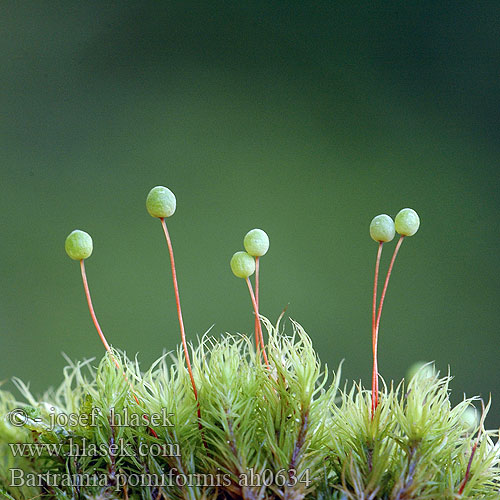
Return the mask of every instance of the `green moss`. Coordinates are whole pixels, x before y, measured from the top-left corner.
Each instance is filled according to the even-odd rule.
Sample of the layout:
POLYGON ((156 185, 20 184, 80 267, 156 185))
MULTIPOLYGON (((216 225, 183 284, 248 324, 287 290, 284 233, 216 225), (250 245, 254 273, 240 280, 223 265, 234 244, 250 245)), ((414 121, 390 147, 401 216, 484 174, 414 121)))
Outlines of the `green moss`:
POLYGON ((94 367, 91 361, 68 364, 61 386, 35 399, 20 380, 15 381, 25 400, 21 404, 7 391, 0 394, 0 405, 3 415, 18 406, 27 410, 24 426, 16 428, 3 418, 0 422, 0 477, 5 499, 22 500, 30 498, 58 499, 213 499, 217 498, 346 499, 499 499, 500 458, 497 433, 484 430, 480 424, 464 431, 463 419, 473 400, 465 400, 453 408, 449 398, 449 377, 415 376, 407 383, 382 388, 375 418, 371 419, 371 393, 358 384, 339 390, 340 369, 333 375, 321 363, 306 332, 294 321, 290 336, 264 319, 268 334, 267 351, 272 369, 265 368, 247 336, 204 337, 192 351, 193 371, 199 393, 201 420, 197 418, 197 406, 181 352, 165 354, 146 371, 117 351, 113 353, 138 395, 139 406, 132 396, 129 385, 108 354, 94 367), (104 485, 83 486, 10 487, 10 468, 29 473, 96 475, 103 478, 104 485), (52 457, 45 450, 40 457, 14 457, 9 443, 34 443, 61 447, 52 457), (123 485, 124 479, 149 474, 148 479, 174 481, 171 487, 123 485), (105 451, 91 456, 66 456, 72 446, 85 443, 105 451), (79 415, 81 422, 51 427, 51 414, 79 415), (458 496, 474 446, 477 445, 463 494, 458 496), (259 473, 278 484, 256 486, 255 476, 259 473), (123 443, 127 453, 109 453, 110 444, 123 443), (128 413, 128 424, 135 416, 143 425, 118 427, 128 413), (177 478, 188 478, 188 485, 175 485, 177 478), (219 481, 220 487, 199 485, 204 482, 219 481), (167 415, 167 420, 153 423, 155 416, 167 415), (246 484, 253 470, 254 485, 246 484), (157 453, 162 445, 167 456, 157 453), (142 418, 148 414, 150 426, 142 418), (85 424, 95 414, 95 420, 85 424))

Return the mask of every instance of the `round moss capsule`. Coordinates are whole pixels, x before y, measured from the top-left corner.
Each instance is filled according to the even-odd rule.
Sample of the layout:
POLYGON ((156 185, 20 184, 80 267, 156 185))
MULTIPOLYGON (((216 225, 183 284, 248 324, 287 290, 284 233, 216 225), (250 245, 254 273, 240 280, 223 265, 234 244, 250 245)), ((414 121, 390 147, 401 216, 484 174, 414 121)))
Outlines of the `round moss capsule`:
POLYGON ((394 237, 395 233, 395 226, 394 222, 391 217, 385 214, 381 214, 373 218, 370 224, 370 235, 375 241, 380 242, 387 242, 391 241, 394 237))
POLYGON ((437 372, 434 364, 432 361, 431 363, 422 361, 418 361, 411 365, 407 372, 407 377, 408 381, 415 377, 417 377, 421 379, 425 379, 437 377, 437 372))
POLYGON ((247 278, 252 275, 255 271, 255 259, 246 252, 240 251, 234 254, 231 259, 230 264, 232 271, 237 277, 242 278, 247 278))
POLYGON ((79 230, 73 230, 68 236, 65 241, 65 250, 69 257, 75 260, 80 260, 88 258, 92 254, 93 248, 93 242, 91 236, 87 233, 83 231, 79 230))
POLYGON ((252 229, 245 235, 244 240, 244 246, 247 252, 252 256, 260 257, 266 254, 269 248, 269 238, 266 232, 260 229, 252 229))
POLYGON ((396 215, 395 220, 395 228, 398 233, 403 236, 411 236, 415 234, 419 228, 420 222, 419 216, 413 209, 409 208, 404 208, 396 215))
POLYGON ((146 207, 150 215, 154 217, 161 218, 169 217, 174 214, 176 207, 176 198, 172 191, 166 187, 162 186, 156 186, 149 191, 146 202, 146 207))
POLYGON ((460 422, 467 431, 471 432, 478 426, 480 422, 481 416, 479 412, 476 408, 472 406, 468 406, 464 411, 460 418, 460 422))

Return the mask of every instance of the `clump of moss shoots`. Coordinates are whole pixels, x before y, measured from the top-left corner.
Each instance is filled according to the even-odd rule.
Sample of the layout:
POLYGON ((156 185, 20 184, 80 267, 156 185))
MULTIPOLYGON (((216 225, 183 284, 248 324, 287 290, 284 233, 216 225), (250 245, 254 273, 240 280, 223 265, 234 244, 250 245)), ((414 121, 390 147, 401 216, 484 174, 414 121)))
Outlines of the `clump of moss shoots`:
POLYGON ((91 319, 106 351, 101 361, 68 361, 61 386, 35 398, 21 380, 13 379, 20 395, 0 391, 0 498, 8 500, 49 499, 65 500, 270 499, 406 500, 415 499, 500 499, 500 451, 497 432, 483 428, 489 404, 476 411, 473 397, 453 406, 449 398, 450 376, 440 376, 431 363, 416 365, 400 384, 379 385, 377 346, 382 308, 396 256, 404 239, 415 234, 421 222, 413 209, 402 209, 394 220, 385 214, 373 218, 369 234, 378 244, 374 281, 372 323, 373 371, 371 391, 358 384, 342 385, 340 368, 333 374, 321 363, 309 337, 300 324, 292 320, 286 329, 281 315, 275 324, 259 314, 259 259, 269 250, 269 237, 260 229, 251 229, 244 238, 244 250, 235 253, 229 264, 234 275, 247 281, 256 328, 253 335, 204 336, 196 345, 187 343, 172 244, 165 220, 176 211, 176 198, 169 189, 159 185, 150 191, 146 204, 149 214, 160 220, 168 248, 181 341, 176 351, 162 355, 146 372, 139 363, 108 343, 93 308, 84 262, 93 253, 92 237, 81 230, 73 231, 66 240, 66 252, 79 263, 91 319), (399 235, 377 307, 377 286, 383 244, 391 241, 397 231, 399 235), (249 279, 255 274, 255 290, 249 279))

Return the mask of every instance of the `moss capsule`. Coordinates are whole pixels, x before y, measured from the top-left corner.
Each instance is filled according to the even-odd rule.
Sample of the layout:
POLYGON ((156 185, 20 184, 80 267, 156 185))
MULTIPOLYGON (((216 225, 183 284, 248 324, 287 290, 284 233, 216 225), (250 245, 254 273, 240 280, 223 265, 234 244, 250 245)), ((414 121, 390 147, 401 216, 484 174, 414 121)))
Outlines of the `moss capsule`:
POLYGON ((246 252, 240 251, 234 254, 231 259, 230 264, 232 270, 235 275, 240 278, 247 278, 252 275, 255 271, 255 261, 253 257, 246 252))
POLYGON ((421 379, 425 379, 437 377, 437 371, 433 362, 418 361, 411 365, 407 372, 406 376, 408 381, 415 377, 417 377, 421 379))
POLYGON ((385 214, 381 214, 373 218, 370 224, 370 235, 375 241, 380 242, 389 242, 394 238, 395 234, 395 226, 394 222, 390 216, 385 214))
POLYGON ((244 246, 247 252, 252 256, 258 257, 262 256, 266 254, 269 248, 269 238, 266 232, 260 229, 252 229, 245 235, 244 240, 244 246))
POLYGON ((163 186, 156 186, 149 191, 146 202, 146 207, 150 215, 154 217, 161 218, 169 217, 174 214, 176 207, 176 198, 170 189, 163 186))
POLYGON ((415 234, 419 228, 420 222, 419 216, 413 209, 409 208, 404 208, 396 215, 395 220, 395 228, 398 233, 403 236, 411 236, 415 234))
POLYGON ((471 432, 480 424, 481 416, 479 412, 476 408, 472 406, 468 406, 464 411, 460 418, 460 422, 467 431, 471 432))
POLYGON ((80 260, 88 258, 92 254, 93 248, 93 242, 91 236, 87 233, 83 231, 79 230, 73 230, 67 237, 65 241, 65 250, 69 257, 75 260, 80 260))

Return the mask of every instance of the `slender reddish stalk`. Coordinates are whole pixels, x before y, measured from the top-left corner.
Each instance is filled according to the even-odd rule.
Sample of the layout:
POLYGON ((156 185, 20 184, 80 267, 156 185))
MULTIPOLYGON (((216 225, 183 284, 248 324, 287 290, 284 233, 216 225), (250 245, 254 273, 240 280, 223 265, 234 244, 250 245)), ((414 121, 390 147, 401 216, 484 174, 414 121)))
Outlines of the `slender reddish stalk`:
POLYGON ((262 331, 257 303, 255 297, 251 283, 247 276, 246 281, 250 294, 252 303, 254 310, 255 315, 257 319, 258 333, 259 336, 265 363, 269 369, 269 364, 266 352, 264 347, 264 343, 262 331))
POLYGON ((479 444, 481 434, 484 427, 484 421, 486 414, 483 401, 481 402, 482 406, 482 414, 478 433, 475 444, 473 446, 469 460, 464 478, 459 489, 458 493, 460 496, 463 492, 470 477, 470 473, 473 459, 479 444))
POLYGON ((385 280, 383 289, 380 300, 377 317, 376 324, 376 335, 378 336, 380 322, 382 310, 383 305, 388 285, 394 263, 400 247, 403 241, 404 237, 405 236, 401 235, 395 248, 389 267, 387 275, 385 280))
MULTIPOLYGON (((255 256, 255 300, 258 310, 259 306, 259 256, 255 256)), ((259 319, 257 315, 255 318, 255 333, 256 347, 258 355, 260 354, 260 350, 259 323, 259 319)), ((264 348, 264 346, 261 347, 264 348)))
MULTIPOLYGON (((405 236, 401 235, 398 241, 391 259, 381 296, 375 325, 374 334, 374 338, 375 348, 376 350, 376 344, 378 341, 378 335, 383 304, 387 290, 389 281, 392 271, 394 263, 400 247, 405 236)), ((376 390, 374 394, 372 391, 372 416, 378 405, 378 390, 376 390)), ((377 370, 376 377, 376 389, 378 389, 378 366, 376 366, 377 370)), ((374 353, 374 359, 375 357, 375 351, 374 353)), ((373 385, 372 390, 373 392, 373 385)))
MULTIPOLYGON (((106 350, 111 354, 111 350, 109 345, 103 333, 96 316, 93 306, 88 285, 85 269, 84 260, 80 260, 80 265, 83 283, 86 297, 90 313, 95 327, 97 331, 106 350)), ((116 365, 117 362, 113 359, 116 365)))
POLYGON ((185 336, 185 331, 181 308, 175 265, 173 250, 167 226, 164 218, 160 218, 163 230, 166 240, 169 252, 172 274, 173 283, 175 295, 178 319, 180 327, 181 338, 187 366, 196 402, 197 402, 198 410, 199 427, 202 428, 201 423, 201 412, 199 403, 197 390, 194 379, 185 336))
POLYGON ((373 359, 372 382, 372 420, 378 403, 378 372, 377 349, 378 338, 376 328, 376 307, 377 291, 380 262, 383 244, 382 240, 379 244, 376 261, 373 294, 372 323, 372 341, 373 359))
POLYGON ((80 262, 81 273, 86 297, 90 313, 95 327, 104 346, 106 350, 109 354, 112 360, 116 366, 122 373, 130 388, 133 396, 137 404, 140 405, 138 398, 136 395, 132 385, 125 373, 120 367, 119 363, 114 356, 110 347, 103 333, 96 316, 93 306, 88 285, 85 269, 84 261, 83 258, 80 262))
POLYGON ((458 494, 460 495, 462 494, 469 479, 472 462, 477 448, 478 442, 476 442, 473 446, 470 458, 469 459, 467 467, 465 476, 463 480, 459 489, 458 494))

